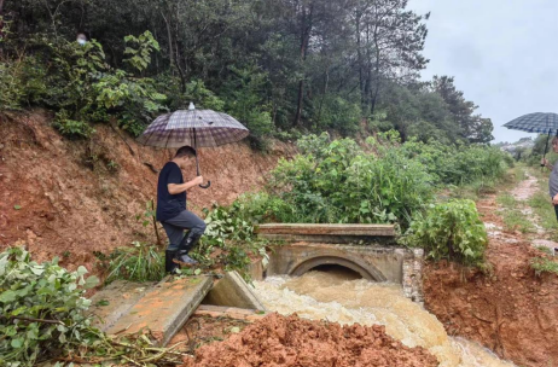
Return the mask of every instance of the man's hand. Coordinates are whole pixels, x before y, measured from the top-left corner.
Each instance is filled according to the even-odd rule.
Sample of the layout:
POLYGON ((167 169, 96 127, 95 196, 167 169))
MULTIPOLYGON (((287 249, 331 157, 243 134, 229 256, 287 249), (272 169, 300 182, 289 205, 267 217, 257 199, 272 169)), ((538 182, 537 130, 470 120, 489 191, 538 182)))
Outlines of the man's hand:
POLYGON ((171 195, 176 195, 185 192, 191 188, 197 185, 201 185, 203 182, 203 176, 197 176, 197 177, 190 181, 182 184, 170 184, 167 186, 168 190, 171 195))
POLYGON ((541 160, 541 165, 546 166, 548 165, 548 161, 544 156, 541 160))
POLYGON ((558 193, 557 196, 556 194, 552 200, 552 204, 554 205, 558 205, 558 193))

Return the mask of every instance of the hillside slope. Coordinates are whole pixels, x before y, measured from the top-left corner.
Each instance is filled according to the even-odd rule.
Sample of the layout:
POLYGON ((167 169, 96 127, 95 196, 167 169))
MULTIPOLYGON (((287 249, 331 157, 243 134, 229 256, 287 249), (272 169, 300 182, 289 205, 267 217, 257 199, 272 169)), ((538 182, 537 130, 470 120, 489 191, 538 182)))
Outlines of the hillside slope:
MULTIPOLYGON (((107 251, 135 240, 154 241, 152 227, 144 228, 136 216, 145 212, 146 202, 156 198, 157 175, 154 170, 160 169, 171 156, 172 151, 138 146, 132 139, 108 125, 96 125, 96 134, 91 141, 71 141, 62 137, 51 127, 49 114, 45 111, 35 111, 29 114, 19 114, 0 119, 0 249, 15 243, 26 243, 36 260, 44 260, 58 255, 69 268, 84 264, 91 268, 94 259, 92 251, 107 251)), ((213 181, 209 190, 196 188, 189 193, 189 209, 199 212, 213 202, 229 204, 242 193, 260 188, 263 183, 262 178, 289 149, 286 145, 275 143, 271 153, 265 156, 252 151, 246 143, 240 143, 228 146, 200 150, 200 160, 205 178, 213 181)), ((184 171, 185 179, 195 177, 195 167, 193 163, 191 169, 184 171)))

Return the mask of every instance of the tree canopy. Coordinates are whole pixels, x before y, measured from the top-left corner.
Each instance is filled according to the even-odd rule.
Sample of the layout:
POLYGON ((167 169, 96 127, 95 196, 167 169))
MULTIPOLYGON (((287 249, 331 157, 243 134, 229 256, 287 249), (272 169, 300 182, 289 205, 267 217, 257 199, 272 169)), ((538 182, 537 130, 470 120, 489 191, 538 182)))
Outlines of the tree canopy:
MULTIPOLYGON (((134 71, 118 83, 138 82, 138 78, 149 78, 149 87, 141 85, 151 100, 170 110, 184 108, 191 100, 199 105, 231 113, 250 128, 256 140, 271 136, 287 136, 298 131, 315 132, 330 131, 344 136, 396 128, 404 139, 414 136, 421 140, 435 139, 446 142, 488 143, 492 138, 492 122, 475 113, 477 107, 458 90, 452 77, 440 76, 428 82, 420 81, 420 73, 429 62, 422 54, 427 34, 428 14, 418 14, 408 9, 408 0, 56 0, 0 0, 0 60, 6 65, 27 56, 39 56, 33 68, 47 68, 55 61, 52 49, 64 42, 74 42, 79 31, 84 32, 102 48, 104 62, 110 70, 134 71), (158 95, 167 95, 163 103, 158 95)), ((31 97, 28 89, 15 93, 29 104, 45 103, 31 97)), ((8 90, 11 84, 0 76, 0 88, 8 90)))

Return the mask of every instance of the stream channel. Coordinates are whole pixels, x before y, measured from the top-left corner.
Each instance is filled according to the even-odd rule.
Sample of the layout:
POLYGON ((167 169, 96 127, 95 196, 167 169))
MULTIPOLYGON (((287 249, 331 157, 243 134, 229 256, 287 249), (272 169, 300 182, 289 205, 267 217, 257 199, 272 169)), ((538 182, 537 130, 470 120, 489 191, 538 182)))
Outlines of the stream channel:
POLYGON ((362 279, 355 273, 343 268, 334 267, 321 271, 311 271, 300 277, 276 276, 268 277, 263 281, 255 282, 257 294, 267 309, 285 315, 296 313, 303 318, 315 320, 326 320, 343 324, 384 325, 388 334, 408 347, 423 346, 439 359, 440 367, 513 367, 513 364, 502 360, 486 349, 466 340, 448 336, 442 324, 420 305, 404 297, 402 290, 399 285, 372 282, 362 279))

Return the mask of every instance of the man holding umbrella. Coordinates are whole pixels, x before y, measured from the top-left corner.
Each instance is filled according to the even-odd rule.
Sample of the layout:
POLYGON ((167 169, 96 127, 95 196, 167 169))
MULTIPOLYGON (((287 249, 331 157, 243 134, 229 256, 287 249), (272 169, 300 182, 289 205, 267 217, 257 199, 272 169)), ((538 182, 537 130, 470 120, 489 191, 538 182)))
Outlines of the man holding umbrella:
POLYGON ((231 116, 223 113, 210 110, 197 110, 192 102, 187 110, 180 110, 160 116, 151 123, 138 139, 142 145, 166 148, 179 148, 174 158, 165 165, 159 176, 158 189, 157 219, 161 222, 168 235, 170 242, 166 255, 166 272, 173 273, 177 266, 176 262, 189 266, 196 265, 195 261, 188 256, 188 252, 196 245, 205 230, 205 223, 198 217, 186 209, 186 192, 197 185, 204 189, 208 189, 212 183, 208 180, 205 185, 201 176, 197 152, 197 147, 216 147, 236 142, 241 140, 249 135, 249 130, 231 116), (184 182, 181 170, 185 168, 189 159, 195 159, 197 173, 196 178, 188 182, 184 182), (184 229, 189 229, 188 235, 184 236, 184 229))
MULTIPOLYGON (((552 199, 552 203, 554 206, 557 218, 558 220, 558 160, 554 165, 554 166, 549 163, 545 156, 541 161, 541 165, 543 165, 551 171, 549 182, 549 192, 552 199)), ((552 148, 555 153, 558 153, 558 137, 554 137, 552 140, 552 148)))
POLYGON ((206 228, 205 222, 195 214, 187 210, 186 202, 187 198, 187 191, 194 187, 203 183, 203 176, 198 176, 189 182, 184 182, 181 169, 185 169, 189 161, 197 156, 196 150, 189 146, 182 146, 177 152, 174 158, 165 165, 159 175, 157 190, 157 209, 156 214, 157 220, 161 222, 169 238, 170 244, 166 252, 166 272, 173 272, 177 266, 174 262, 176 261, 187 266, 198 264, 187 253, 196 245, 206 228), (184 230, 190 231, 184 236, 184 230))
POLYGON ((558 162, 555 163, 554 166, 550 165, 546 158, 546 154, 548 150, 548 144, 550 136, 554 136, 552 143, 552 148, 554 152, 558 153, 558 114, 554 113, 544 113, 538 112, 525 115, 517 118, 503 125, 510 129, 542 134, 546 134, 547 137, 544 154, 541 160, 541 166, 545 166, 552 171, 549 182, 549 191, 556 214, 558 220, 558 162))

